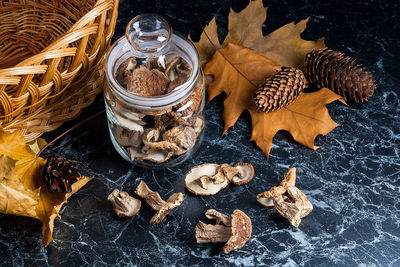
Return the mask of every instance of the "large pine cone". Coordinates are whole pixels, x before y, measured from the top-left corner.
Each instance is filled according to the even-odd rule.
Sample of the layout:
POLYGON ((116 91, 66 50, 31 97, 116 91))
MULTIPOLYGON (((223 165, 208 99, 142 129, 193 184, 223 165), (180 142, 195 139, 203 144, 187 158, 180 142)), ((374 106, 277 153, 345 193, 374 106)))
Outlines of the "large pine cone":
POLYGON ((265 81, 263 85, 261 85, 255 93, 253 100, 259 111, 269 112, 277 110, 291 103, 304 89, 306 85, 305 77, 302 71, 296 68, 290 67, 282 67, 281 71, 276 73, 265 81))
POLYGON ((367 101, 373 94, 376 87, 372 74, 365 69, 362 65, 358 64, 351 58, 340 52, 331 50, 327 48, 323 48, 321 49, 313 50, 306 55, 305 64, 305 74, 310 83, 314 83, 319 87, 327 87, 345 98, 348 98, 358 103, 360 101, 367 101))
POLYGON ((47 162, 44 168, 43 175, 43 179, 46 184, 47 188, 54 192, 71 192, 71 185, 77 181, 77 179, 80 175, 77 168, 73 164, 73 162, 62 157, 51 157, 47 162))

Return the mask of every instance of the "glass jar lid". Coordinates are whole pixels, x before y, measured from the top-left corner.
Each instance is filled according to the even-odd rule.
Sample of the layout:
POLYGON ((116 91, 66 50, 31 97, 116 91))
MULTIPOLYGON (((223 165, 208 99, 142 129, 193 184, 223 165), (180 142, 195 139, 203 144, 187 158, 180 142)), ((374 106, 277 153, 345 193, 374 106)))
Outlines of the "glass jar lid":
POLYGON ((107 81, 112 89, 120 96, 121 100, 129 104, 133 104, 142 109, 163 109, 178 103, 190 95, 198 78, 199 72, 199 61, 197 51, 191 42, 179 34, 173 33, 171 28, 167 21, 161 16, 156 14, 144 14, 135 17, 127 24, 125 36, 117 40, 108 53, 105 64, 107 81))

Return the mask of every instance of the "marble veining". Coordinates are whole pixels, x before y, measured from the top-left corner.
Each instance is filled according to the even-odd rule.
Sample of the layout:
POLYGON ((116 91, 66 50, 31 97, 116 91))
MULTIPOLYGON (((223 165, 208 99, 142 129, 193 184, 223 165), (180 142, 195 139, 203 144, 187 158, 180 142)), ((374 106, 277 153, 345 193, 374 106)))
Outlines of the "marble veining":
MULTIPOLYGON (((295 143, 288 133, 280 132, 274 139, 274 143, 268 163, 262 152, 250 141, 251 127, 249 114, 243 114, 236 125, 222 137, 223 122, 221 118, 223 96, 218 96, 205 109, 206 127, 204 140, 197 153, 181 166, 163 170, 147 170, 128 164, 115 152, 109 139, 105 115, 88 122, 67 135, 47 151, 45 156, 60 155, 76 161, 82 173, 95 179, 70 199, 61 212, 63 218, 55 220, 54 241, 46 248, 41 248, 41 223, 32 219, 0 214, 0 258, 3 266, 100 266, 111 265, 170 266, 174 265, 213 266, 263 266, 400 266, 400 150, 400 120, 398 59, 400 55, 400 39, 396 33, 400 30, 399 4, 395 1, 322 1, 268 0, 263 3, 270 6, 267 22, 263 30, 266 34, 289 22, 311 16, 308 29, 302 35, 309 39, 325 36, 328 47, 345 52, 367 66, 376 78, 378 87, 370 102, 346 106, 340 103, 328 104, 330 115, 341 125, 326 136, 316 138, 316 144, 322 147, 314 151, 295 143), (247 213, 253 222, 253 235, 245 247, 225 256, 221 250, 223 244, 196 244, 194 234, 195 225, 199 219, 205 220, 204 211, 212 207, 230 215, 236 207, 247 213), (251 183, 241 186, 230 185, 215 196, 197 197, 184 191, 183 176, 192 166, 208 162, 235 163, 239 161, 248 162, 254 164, 256 175, 251 183), (132 193, 141 179, 145 179, 149 186, 165 197, 175 192, 185 192, 185 202, 161 223, 153 226, 148 223, 154 211, 144 202, 140 214, 131 219, 121 220, 114 215, 106 197, 115 188, 132 193), (314 205, 314 211, 303 219, 298 229, 294 228, 272 208, 263 207, 256 202, 255 196, 281 180, 284 174, 292 166, 297 167, 297 185, 309 198, 314 205)), ((133 1, 121 0, 116 37, 123 35, 124 26, 134 15, 145 12, 155 12, 165 15, 177 31, 199 37, 200 30, 194 14, 198 13, 203 21, 208 21, 216 13, 219 25, 227 27, 226 17, 230 7, 237 11, 245 7, 248 1, 133 1)), ((104 107, 101 95, 79 118, 44 137, 50 140, 73 125, 104 107)))

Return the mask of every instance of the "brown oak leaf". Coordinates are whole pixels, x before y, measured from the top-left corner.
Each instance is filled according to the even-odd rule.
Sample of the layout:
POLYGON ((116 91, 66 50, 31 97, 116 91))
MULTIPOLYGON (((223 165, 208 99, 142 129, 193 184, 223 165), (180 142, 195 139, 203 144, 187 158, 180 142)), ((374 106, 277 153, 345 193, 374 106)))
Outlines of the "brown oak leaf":
POLYGON ((338 126, 330 117, 326 105, 327 104, 342 98, 328 89, 324 88, 316 92, 310 93, 301 93, 298 98, 289 105, 282 109, 267 113, 258 112, 251 100, 254 92, 258 87, 254 86, 259 84, 273 73, 275 65, 271 60, 254 52, 250 49, 237 45, 229 43, 226 47, 219 49, 219 52, 215 53, 211 61, 206 65, 205 73, 213 76, 214 79, 209 86, 208 91, 210 100, 221 93, 226 92, 227 96, 224 102, 224 109, 223 118, 225 123, 224 132, 236 123, 237 120, 244 110, 248 110, 252 118, 252 135, 251 140, 256 142, 268 158, 272 145, 272 139, 279 130, 285 130, 291 133, 294 139, 298 142, 312 149, 319 148, 313 144, 317 135, 324 135, 328 133, 338 126))
MULTIPOLYGON (((43 231, 42 246, 47 246, 52 239, 52 234, 54 226, 54 219, 59 216, 59 212, 63 204, 66 203, 68 198, 86 184, 91 178, 83 176, 78 178, 78 181, 72 185, 72 191, 69 193, 50 192, 42 182, 41 176, 46 160, 40 157, 32 150, 32 144, 27 145, 19 131, 9 133, 0 128, 0 212, 4 213, 30 217, 41 220, 43 224, 43 231)), ((35 151, 45 145, 45 140, 38 140, 36 143, 38 147, 34 146, 35 151)))
POLYGON ((299 68, 303 68, 304 58, 305 54, 314 49, 325 47, 324 42, 324 38, 321 38, 316 41, 309 41, 302 39, 300 35, 305 30, 308 19, 302 20, 297 23, 289 23, 266 36, 262 35, 262 26, 267 17, 267 9, 263 5, 262 0, 251 1, 245 9, 238 13, 231 10, 228 19, 228 33, 224 40, 222 46, 219 42, 218 35, 218 28, 214 17, 204 29, 199 41, 194 43, 199 53, 202 66, 212 57, 216 50, 225 46, 229 43, 232 43, 253 49, 257 53, 265 56, 282 66, 290 66, 299 68))

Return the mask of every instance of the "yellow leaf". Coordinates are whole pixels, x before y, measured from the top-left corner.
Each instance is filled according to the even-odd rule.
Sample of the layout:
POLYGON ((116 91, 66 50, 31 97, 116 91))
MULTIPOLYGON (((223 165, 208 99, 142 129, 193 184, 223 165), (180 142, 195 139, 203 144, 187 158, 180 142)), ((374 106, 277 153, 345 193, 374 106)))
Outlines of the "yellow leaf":
POLYGON ((28 144, 31 149, 35 154, 39 153, 39 151, 48 143, 44 140, 46 139, 38 138, 34 140, 28 143, 28 144))
POLYGON ((52 234, 54 226, 54 219, 59 216, 59 212, 61 208, 67 201, 67 199, 75 193, 88 182, 92 179, 88 177, 83 176, 78 178, 78 181, 71 185, 71 193, 64 193, 52 192, 43 186, 40 191, 40 201, 36 207, 36 211, 39 219, 43 222, 43 231, 42 246, 47 246, 52 239, 52 234))
MULTIPOLYGON (((70 196, 76 192, 90 180, 90 178, 82 176, 71 187, 71 193, 64 193, 52 192, 48 190, 42 181, 42 173, 46 160, 37 156, 25 142, 19 131, 8 133, 0 128, 0 212, 31 217, 43 221, 43 234, 42 245, 46 247, 52 239, 52 234, 54 226, 54 220, 59 214, 60 209, 70 196)), ((33 149, 39 150, 46 144, 44 140, 37 140, 34 144, 33 149)))
POLYGON ((244 110, 248 110, 252 117, 252 138, 268 157, 272 144, 273 137, 280 130, 285 130, 291 133, 294 139, 298 142, 310 148, 314 149, 318 148, 314 144, 315 137, 320 134, 325 135, 335 128, 337 125, 330 117, 325 105, 335 100, 341 99, 341 97, 328 89, 324 88, 317 92, 311 93, 301 93, 297 99, 284 108, 273 112, 265 113, 257 111, 255 106, 252 102, 252 97, 259 84, 273 73, 275 66, 273 62, 265 57, 255 53, 250 49, 234 44, 227 44, 227 46, 215 53, 212 59, 206 66, 204 73, 214 77, 214 81, 210 84, 208 89, 209 95, 209 100, 223 92, 226 92, 227 96, 224 102, 224 111, 223 116, 225 124, 224 131, 235 124, 240 115, 244 110))
POLYGON ((15 173, 14 174, 15 163, 16 161, 12 159, 5 155, 0 155, 0 181, 5 178, 13 180, 17 179, 17 177, 15 173))
POLYGON ((20 181, 26 189, 34 190, 38 188, 42 185, 41 176, 43 169, 44 165, 46 164, 46 160, 40 157, 36 159, 36 154, 33 154, 31 158, 24 158, 16 162, 15 171, 20 181))
POLYGON ((7 214, 22 215, 32 217, 36 217, 36 212, 35 207, 38 202, 38 192, 25 189, 18 179, 18 178, 14 171, 15 163, 16 161, 2 154, 0 157, 0 212, 7 214))
POLYGON ((33 158, 36 156, 30 148, 25 142, 22 136, 19 131, 15 131, 12 133, 8 133, 0 127, 0 154, 6 155, 7 156, 15 160, 18 160, 26 158, 33 158))

